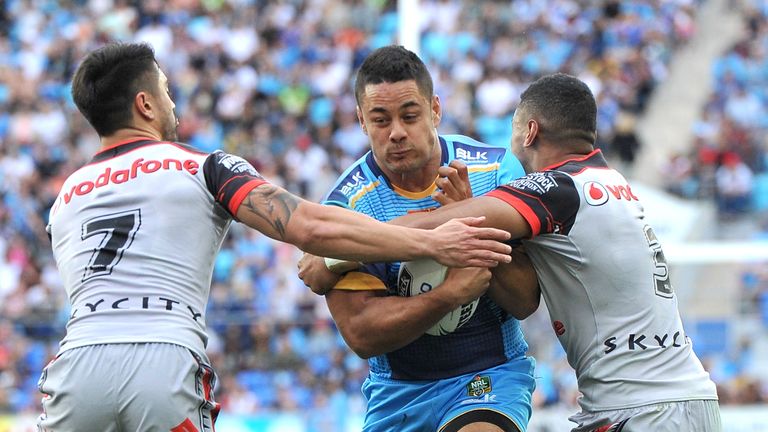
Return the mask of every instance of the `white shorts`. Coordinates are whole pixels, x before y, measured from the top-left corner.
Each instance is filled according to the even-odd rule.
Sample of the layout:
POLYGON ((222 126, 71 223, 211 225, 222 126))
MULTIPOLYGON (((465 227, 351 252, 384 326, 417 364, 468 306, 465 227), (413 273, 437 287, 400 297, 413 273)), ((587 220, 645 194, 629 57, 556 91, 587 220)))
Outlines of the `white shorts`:
POLYGON ((213 399, 215 375, 207 360, 178 345, 163 343, 127 343, 84 346, 65 351, 48 365, 42 373, 38 386, 43 395, 42 404, 43 412, 38 420, 38 431, 76 432, 162 431, 185 432, 211 431, 220 407, 213 399))
POLYGON ((620 410, 593 412, 582 412, 568 418, 579 425, 571 431, 573 432, 722 432, 722 427, 718 400, 690 400, 686 401, 661 403, 620 410))

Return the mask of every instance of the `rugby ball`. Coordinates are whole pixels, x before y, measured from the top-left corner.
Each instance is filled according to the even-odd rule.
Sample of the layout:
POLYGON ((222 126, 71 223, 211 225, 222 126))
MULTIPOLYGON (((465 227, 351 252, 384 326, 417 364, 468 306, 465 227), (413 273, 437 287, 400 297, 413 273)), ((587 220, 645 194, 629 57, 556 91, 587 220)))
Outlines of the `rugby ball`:
MULTIPOLYGON (((419 295, 428 292, 437 287, 444 281, 447 273, 447 267, 431 259, 421 259, 401 263, 398 275, 398 282, 397 287, 399 296, 407 297, 419 295)), ((463 305, 448 313, 437 323, 425 332, 433 336, 442 336, 453 332, 468 322, 475 312, 479 299, 475 299, 471 302, 463 305)))

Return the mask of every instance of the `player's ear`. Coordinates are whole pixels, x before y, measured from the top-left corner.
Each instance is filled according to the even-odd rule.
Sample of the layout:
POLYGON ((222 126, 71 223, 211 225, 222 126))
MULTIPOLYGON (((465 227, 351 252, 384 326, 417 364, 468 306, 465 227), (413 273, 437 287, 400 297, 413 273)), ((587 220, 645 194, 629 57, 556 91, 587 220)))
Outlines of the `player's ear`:
POLYGON ((364 118, 361 110, 359 106, 356 106, 356 113, 358 120, 359 123, 364 134, 368 136, 368 133, 364 118))
POLYGON ((438 127, 441 121, 442 112, 441 107, 439 96, 434 95, 432 99, 431 105, 432 117, 433 126, 436 128, 438 127))
POLYGON ((527 130, 525 139, 523 145, 525 147, 529 147, 536 143, 539 133, 539 126, 538 122, 534 119, 529 119, 527 122, 527 130))
POLYGON ((138 114, 146 120, 152 120, 156 117, 153 109, 151 97, 147 92, 142 91, 138 92, 134 98, 133 104, 138 114))

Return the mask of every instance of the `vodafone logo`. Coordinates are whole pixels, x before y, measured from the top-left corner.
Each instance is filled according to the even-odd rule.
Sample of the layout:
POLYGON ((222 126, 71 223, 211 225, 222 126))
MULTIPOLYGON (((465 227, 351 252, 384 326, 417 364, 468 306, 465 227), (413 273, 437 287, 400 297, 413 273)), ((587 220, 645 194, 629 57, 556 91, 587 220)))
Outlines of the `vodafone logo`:
POLYGON ((583 189, 583 194, 587 203, 593 206, 599 206, 604 204, 608 201, 609 195, 607 190, 602 184, 592 181, 591 181, 584 184, 583 189))
POLYGON ((158 170, 169 171, 185 171, 193 175, 197 173, 200 165, 194 160, 179 160, 171 158, 162 160, 145 160, 141 158, 133 160, 129 168, 119 170, 108 167, 94 179, 85 180, 75 185, 71 186, 70 190, 63 193, 64 204, 68 204, 75 195, 80 196, 85 195, 98 188, 112 184, 119 184, 124 183, 136 178, 139 175, 156 173, 158 170))
POLYGON ((593 181, 589 181, 584 184, 583 189, 583 194, 587 203, 593 206, 599 206, 605 204, 612 195, 616 200, 638 201, 638 197, 632 192, 631 188, 628 184, 612 185, 606 185, 593 181))

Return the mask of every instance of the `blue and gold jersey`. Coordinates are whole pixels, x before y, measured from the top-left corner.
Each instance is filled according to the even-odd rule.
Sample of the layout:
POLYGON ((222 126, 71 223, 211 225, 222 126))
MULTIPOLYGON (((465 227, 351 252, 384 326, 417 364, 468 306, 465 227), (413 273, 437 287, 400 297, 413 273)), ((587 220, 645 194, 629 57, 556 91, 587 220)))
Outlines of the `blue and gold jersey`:
MULTIPOLYGON (((470 321, 452 333, 442 336, 424 335, 407 346, 387 354, 368 359, 371 373, 388 378, 407 380, 435 380, 486 369, 524 355, 528 347, 517 320, 508 315, 485 294, 470 321)), ((391 184, 377 165, 370 151, 343 173, 323 203, 348 208, 368 215, 380 221, 387 221, 412 212, 428 211, 440 206, 430 195, 437 189, 435 185, 419 193, 405 191, 391 184)), ((442 165, 447 165, 451 160, 458 159, 467 165, 473 193, 477 197, 525 174, 521 164, 508 149, 483 144, 463 135, 445 135, 439 137, 442 153, 442 165)), ((375 290, 386 290, 388 295, 397 295, 397 276, 400 263, 377 263, 367 265, 359 271, 349 273, 337 285, 338 289, 375 290)))

